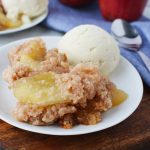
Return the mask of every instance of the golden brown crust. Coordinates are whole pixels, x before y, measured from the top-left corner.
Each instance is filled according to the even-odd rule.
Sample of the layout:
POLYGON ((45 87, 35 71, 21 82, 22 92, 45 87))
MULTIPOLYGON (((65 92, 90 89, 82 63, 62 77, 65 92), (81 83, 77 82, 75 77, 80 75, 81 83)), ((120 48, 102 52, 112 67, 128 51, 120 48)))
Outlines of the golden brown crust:
POLYGON ((64 116, 59 119, 59 124, 62 128, 69 129, 71 128, 78 123, 74 114, 65 114, 64 116))

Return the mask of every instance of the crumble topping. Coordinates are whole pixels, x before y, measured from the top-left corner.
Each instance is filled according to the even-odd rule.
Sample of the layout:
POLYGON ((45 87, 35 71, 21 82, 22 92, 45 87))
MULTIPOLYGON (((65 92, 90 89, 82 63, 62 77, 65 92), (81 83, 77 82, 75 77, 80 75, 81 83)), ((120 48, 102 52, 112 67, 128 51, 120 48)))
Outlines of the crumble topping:
MULTIPOLYGON (((100 122, 102 119, 102 112, 106 111, 112 107, 112 99, 111 90, 116 86, 105 77, 100 74, 99 69, 91 65, 79 64, 73 67, 69 65, 66 54, 59 53, 58 49, 53 49, 47 52, 46 51, 46 47, 41 39, 35 39, 37 40, 32 40, 23 44, 10 52, 9 55, 10 66, 4 71, 3 75, 4 79, 8 82, 11 87, 15 81, 22 78, 31 77, 37 74, 44 72, 56 72, 56 83, 61 90, 62 95, 67 96, 71 101, 65 103, 43 106, 39 104, 34 104, 24 103, 18 102, 18 103, 14 111, 14 115, 17 120, 29 123, 35 125, 47 125, 55 123, 59 123, 60 126, 64 128, 72 128, 74 125, 79 124, 91 125, 100 122), (35 60, 32 62, 36 61, 35 67, 30 66, 26 63, 20 63, 22 55, 31 55, 35 60), (36 53, 35 54, 34 49, 37 49, 36 53)), ((44 84, 45 80, 39 81, 44 84)))

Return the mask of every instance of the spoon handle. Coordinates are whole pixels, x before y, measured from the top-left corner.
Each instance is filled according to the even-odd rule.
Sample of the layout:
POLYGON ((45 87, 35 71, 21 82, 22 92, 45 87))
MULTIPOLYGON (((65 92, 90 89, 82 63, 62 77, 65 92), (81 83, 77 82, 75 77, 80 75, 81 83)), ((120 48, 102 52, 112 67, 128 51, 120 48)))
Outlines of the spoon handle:
POLYGON ((140 56, 148 70, 150 73, 150 58, 147 57, 143 52, 139 51, 138 52, 139 56, 140 56))

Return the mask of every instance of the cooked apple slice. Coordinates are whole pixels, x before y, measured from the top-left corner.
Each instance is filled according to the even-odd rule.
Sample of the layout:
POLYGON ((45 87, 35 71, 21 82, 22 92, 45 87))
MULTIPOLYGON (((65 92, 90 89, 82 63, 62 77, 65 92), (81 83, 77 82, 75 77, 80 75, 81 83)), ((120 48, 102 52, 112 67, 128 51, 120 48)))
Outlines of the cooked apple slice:
POLYGON ((23 65, 28 66, 32 69, 34 69, 38 67, 40 63, 39 61, 33 59, 27 55, 21 55, 19 63, 23 65))
POLYGON ((22 22, 20 20, 14 21, 9 20, 2 11, 0 8, 0 25, 5 27, 6 28, 16 28, 22 25, 22 22))
POLYGON ((46 49, 44 44, 42 40, 40 39, 33 39, 35 40, 31 40, 25 43, 20 46, 20 50, 19 51, 20 55, 24 55, 22 54, 26 55, 32 59, 40 61, 43 60, 44 57, 46 53, 46 49))
POLYGON ((68 100, 66 96, 64 96, 59 88, 59 86, 55 84, 55 75, 56 74, 48 72, 50 73, 43 73, 36 75, 32 77, 28 77, 20 79, 14 82, 13 89, 14 94, 16 98, 17 98, 19 102, 23 103, 49 105, 60 103, 68 102, 68 100))

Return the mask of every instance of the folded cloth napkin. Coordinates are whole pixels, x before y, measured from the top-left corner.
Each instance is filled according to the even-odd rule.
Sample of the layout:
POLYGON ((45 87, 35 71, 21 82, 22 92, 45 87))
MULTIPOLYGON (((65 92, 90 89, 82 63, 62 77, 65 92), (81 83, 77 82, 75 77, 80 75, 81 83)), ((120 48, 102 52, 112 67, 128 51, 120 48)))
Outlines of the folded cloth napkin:
MULTIPOLYGON (((101 27, 107 31, 110 32, 111 22, 104 20, 100 13, 100 9, 99 11, 97 0, 91 4, 81 8, 72 8, 64 5, 59 2, 59 0, 50 0, 49 5, 49 14, 43 24, 47 27, 52 28, 59 31, 66 32, 74 27, 78 25, 85 24, 93 24, 97 25, 101 27)), ((143 41, 143 45, 142 45, 141 49, 146 55, 150 57, 150 20, 147 19, 143 17, 141 19, 132 23, 137 29, 140 33, 142 37, 143 41)), ((131 62, 135 67, 136 68, 147 85, 150 86, 150 72, 148 71, 140 58, 137 53, 129 51, 124 50, 124 48, 120 48, 121 50, 121 54, 131 62)))

